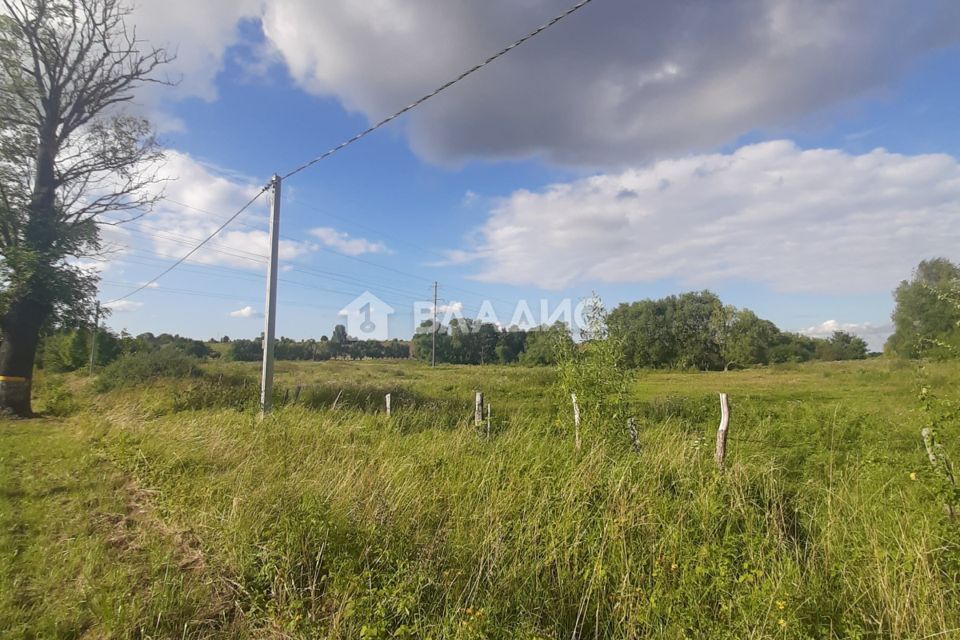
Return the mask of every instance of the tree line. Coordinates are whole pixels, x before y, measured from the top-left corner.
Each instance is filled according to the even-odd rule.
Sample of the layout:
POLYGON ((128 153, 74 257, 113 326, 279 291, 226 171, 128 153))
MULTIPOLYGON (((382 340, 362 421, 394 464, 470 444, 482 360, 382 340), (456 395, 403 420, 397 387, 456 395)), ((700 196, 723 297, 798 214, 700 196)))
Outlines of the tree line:
POLYGON ((723 304, 717 295, 708 290, 621 304, 610 312, 607 318, 610 332, 621 340, 625 365, 631 367, 715 370, 776 363, 862 359, 868 356, 868 345, 862 338, 843 331, 837 331, 828 338, 817 338, 781 330, 771 321, 759 318, 753 311, 723 304))

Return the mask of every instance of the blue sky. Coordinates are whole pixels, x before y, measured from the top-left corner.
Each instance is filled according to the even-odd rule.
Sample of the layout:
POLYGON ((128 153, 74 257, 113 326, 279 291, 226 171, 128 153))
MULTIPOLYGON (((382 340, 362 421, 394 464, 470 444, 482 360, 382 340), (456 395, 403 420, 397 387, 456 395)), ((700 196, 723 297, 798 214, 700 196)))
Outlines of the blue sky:
MULTIPOLYGON (((920 2, 906 19, 896 3, 878 5, 871 20, 860 20, 857 12, 806 12, 789 3, 743 1, 719 19, 729 31, 725 36, 697 37, 711 22, 711 3, 698 3, 700 17, 609 0, 599 0, 413 113, 284 183, 278 335, 302 338, 328 335, 348 301, 368 290, 395 308, 390 335, 406 338, 413 329, 412 304, 430 299, 432 282, 439 281, 442 304, 472 317, 487 298, 503 324, 509 324, 516 301, 577 300, 596 290, 608 305, 704 287, 789 329, 823 333, 839 326, 860 333, 878 349, 890 327, 891 291, 920 259, 939 255, 958 260, 960 117, 960 30, 946 27, 956 10, 948 3, 920 2)), ((149 2, 134 15, 147 38, 179 48, 179 88, 145 93, 137 106, 154 119, 169 150, 164 201, 149 215, 106 237, 115 251, 103 272, 100 299, 106 302, 147 281, 233 213, 255 188, 340 142, 555 14, 565 2, 538 0, 523 5, 385 1, 375 11, 336 1, 321 14, 299 0, 273 0, 212 6, 188 29, 149 2)), ((153 286, 114 306, 109 323, 115 330, 254 338, 262 329, 267 208, 264 198, 222 236, 153 286)))

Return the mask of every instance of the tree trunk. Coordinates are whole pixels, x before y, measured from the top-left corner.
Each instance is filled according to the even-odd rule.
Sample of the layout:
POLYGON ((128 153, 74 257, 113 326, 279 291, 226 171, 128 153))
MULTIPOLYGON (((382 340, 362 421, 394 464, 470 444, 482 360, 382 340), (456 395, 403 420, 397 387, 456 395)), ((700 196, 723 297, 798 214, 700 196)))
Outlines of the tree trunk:
POLYGON ((2 340, 0 347, 0 412, 11 412, 23 417, 32 416, 31 401, 31 384, 34 364, 40 329, 49 311, 48 306, 31 300, 19 300, 11 303, 7 311, 0 319, 0 336, 2 340))

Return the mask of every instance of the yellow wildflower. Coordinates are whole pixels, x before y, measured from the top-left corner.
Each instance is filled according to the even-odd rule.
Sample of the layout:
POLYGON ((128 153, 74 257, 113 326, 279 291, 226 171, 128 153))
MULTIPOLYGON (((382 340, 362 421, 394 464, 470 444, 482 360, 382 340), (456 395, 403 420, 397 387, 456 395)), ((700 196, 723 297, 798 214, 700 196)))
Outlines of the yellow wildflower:
POLYGON ((781 610, 785 609, 786 604, 783 600, 778 600, 777 602, 776 600, 776 605, 777 609, 781 610))
POLYGON ((917 479, 917 475, 915 472, 911 472, 909 477, 912 481, 916 481, 917 479))

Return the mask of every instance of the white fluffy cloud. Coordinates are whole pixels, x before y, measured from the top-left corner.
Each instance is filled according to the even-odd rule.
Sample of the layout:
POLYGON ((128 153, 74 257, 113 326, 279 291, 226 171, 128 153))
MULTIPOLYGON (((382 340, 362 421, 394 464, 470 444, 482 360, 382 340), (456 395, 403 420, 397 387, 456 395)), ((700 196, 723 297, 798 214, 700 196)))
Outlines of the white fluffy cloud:
POLYGON ((239 40, 238 22, 244 19, 255 18, 262 12, 263 0, 204 0, 200 2, 193 0, 145 0, 135 3, 132 21, 137 26, 137 35, 154 46, 163 47, 176 55, 176 59, 164 69, 177 84, 172 88, 164 87, 150 96, 198 97, 209 100, 216 98, 214 79, 223 66, 225 51, 239 40))
POLYGON ((538 192, 520 190, 497 203, 479 232, 480 244, 471 252, 452 252, 455 261, 480 260, 479 280, 558 289, 583 281, 642 282, 671 278, 695 287, 736 280, 763 283, 779 291, 834 292, 888 291, 923 258, 940 255, 956 259, 960 238, 960 164, 947 155, 904 156, 879 149, 860 156, 833 150, 802 150, 786 140, 745 146, 731 154, 698 155, 550 186, 538 192))
MULTIPOLYGON (((231 175, 181 152, 169 151, 161 174, 168 179, 162 186, 164 197, 152 212, 140 221, 142 229, 148 236, 155 252, 168 258, 180 258, 200 239, 206 237, 259 191, 260 187, 248 179, 231 175)), ((266 207, 268 199, 265 195, 242 216, 207 245, 191 257, 192 262, 204 264, 220 264, 262 270, 269 252, 269 234, 265 227, 267 219, 266 207)), ((281 239, 280 244, 280 259, 293 260, 310 252, 315 247, 311 242, 281 239)))
POLYGON ((143 307, 144 303, 130 300, 121 300, 105 303, 103 306, 115 313, 123 313, 136 311, 143 307))
POLYGON ((378 242, 372 242, 363 238, 353 238, 348 234, 329 227, 318 227, 310 230, 310 234, 319 240, 326 246, 351 256, 355 256, 370 253, 382 253, 386 251, 386 246, 378 242))
POLYGON ((453 301, 451 302, 437 305, 436 310, 438 314, 442 314, 461 315, 463 311, 464 306, 461 301, 453 301))
POLYGON ((842 331, 859 336, 864 339, 872 350, 880 350, 887 337, 893 332, 892 324, 878 326, 868 322, 862 323, 843 323, 831 319, 814 326, 809 327, 799 330, 802 334, 818 338, 828 338, 838 331, 842 331))
POLYGON ((251 306, 248 305, 240 309, 232 311, 229 314, 230 317, 237 318, 256 318, 263 317, 262 313, 257 311, 251 306))

